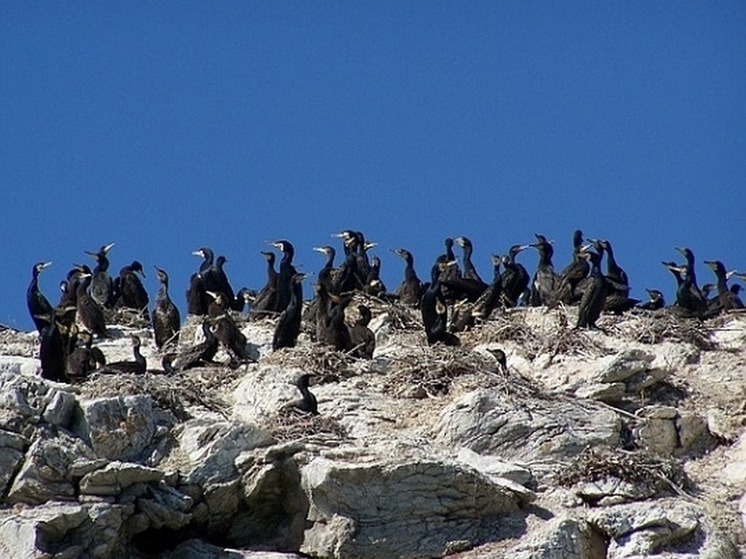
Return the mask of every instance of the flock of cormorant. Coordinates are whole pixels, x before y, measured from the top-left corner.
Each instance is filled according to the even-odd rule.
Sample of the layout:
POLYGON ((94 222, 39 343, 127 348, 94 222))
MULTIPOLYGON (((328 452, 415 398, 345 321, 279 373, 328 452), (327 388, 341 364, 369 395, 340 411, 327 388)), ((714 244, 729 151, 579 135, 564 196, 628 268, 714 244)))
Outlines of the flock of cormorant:
MULTIPOLYGON (((429 282, 419 280, 412 253, 402 247, 391 251, 405 261, 403 280, 394 292, 389 292, 380 277, 381 260, 376 256, 369 258, 368 252, 376 243, 367 242, 362 232, 347 230, 338 234, 344 254, 341 264, 335 265, 336 249, 329 245, 313 248, 327 257, 314 282, 314 298, 304 306, 302 283, 307 276, 293 266, 294 244, 284 239, 271 243, 282 255, 277 269, 275 252, 261 252, 267 263, 267 281, 259 292, 243 288, 235 292, 223 268, 228 259, 204 247, 193 253, 203 259, 197 271, 191 276, 186 298, 188 314, 202 317, 203 342, 187 348, 178 347, 182 316, 170 296, 168 272, 155 266, 159 286, 152 311, 148 313, 150 299, 139 277, 144 277, 143 265, 136 260, 122 268, 115 279, 110 275, 108 255, 114 244, 105 245, 95 252, 85 252, 95 260, 95 267, 75 264, 60 284, 61 298, 55 307, 39 290, 38 277, 51 263, 35 263, 27 293, 28 310, 39 333, 42 376, 57 382, 79 382, 93 373, 145 373, 148 364, 140 352, 141 340, 132 335, 133 361, 108 362, 99 348, 93 345, 94 338, 108 338, 107 321, 116 320, 117 312, 129 312, 151 323, 157 348, 163 352, 162 367, 167 375, 212 363, 220 344, 226 349, 235 365, 254 361, 247 351, 247 341, 235 319, 248 308, 247 321, 274 320, 273 350, 295 347, 304 322, 313 341, 360 358, 370 359, 375 349, 375 336, 368 326, 372 313, 364 303, 357 306, 359 318, 349 325, 345 313, 357 292, 382 301, 419 309, 428 344, 460 345, 458 333, 488 319, 495 309, 528 306, 578 305, 577 328, 601 329, 596 323, 603 312, 620 314, 635 308, 651 311, 667 307, 661 291, 649 289, 650 300, 643 302, 629 297, 630 288, 627 275, 617 262, 610 241, 597 239, 586 241, 580 229, 573 233, 573 260, 558 274, 553 266, 553 243, 537 233, 535 242, 511 246, 504 256, 492 255, 493 276, 489 284, 482 279, 472 261, 473 245, 466 236, 445 239, 444 251, 431 266, 429 282), (538 263, 533 278, 516 257, 530 247, 538 252, 538 263), (462 251, 460 264, 453 249, 456 244, 462 251), (606 273, 601 272, 604 255, 606 259, 606 273)), ((686 262, 662 262, 672 272, 677 284, 675 303, 667 308, 681 317, 706 319, 728 310, 743 309, 739 284, 727 285, 732 276, 746 282, 746 274, 727 270, 720 260, 704 262, 714 271, 715 283, 698 287, 694 254, 689 248, 677 248, 686 262)), ((308 377, 297 381, 303 397, 299 408, 316 413, 316 406, 308 389, 308 377)))

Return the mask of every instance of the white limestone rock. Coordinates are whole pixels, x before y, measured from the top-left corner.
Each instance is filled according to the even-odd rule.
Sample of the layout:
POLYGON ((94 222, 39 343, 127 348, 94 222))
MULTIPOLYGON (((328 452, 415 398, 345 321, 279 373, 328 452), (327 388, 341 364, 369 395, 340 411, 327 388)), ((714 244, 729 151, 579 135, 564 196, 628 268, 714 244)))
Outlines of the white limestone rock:
POLYGON ((571 458, 588 446, 614 447, 619 444, 621 421, 618 415, 607 408, 590 401, 578 402, 566 399, 547 399, 527 398, 517 401, 489 391, 477 390, 466 394, 446 407, 441 414, 434 428, 437 442, 452 448, 468 448, 480 454, 489 454, 499 456, 504 459, 526 462, 550 458, 559 459, 571 458))
POLYGON ((703 511, 694 505, 673 499, 663 499, 658 501, 624 504, 591 510, 588 517, 590 523, 607 535, 610 539, 607 555, 608 559, 626 559, 634 557, 666 558, 670 557, 716 559, 736 559, 738 554, 734 546, 717 530, 708 522, 703 511), (672 554, 665 550, 679 548, 680 552, 672 554))
POLYGON ((72 464, 81 459, 92 459, 96 457, 91 449, 78 439, 73 438, 60 431, 55 437, 43 436, 34 441, 26 453, 23 464, 8 493, 7 502, 12 503, 40 504, 52 500, 72 500, 77 493, 71 473, 72 464))
POLYGON ((478 545, 493 536, 500 517, 518 510, 523 498, 473 469, 459 464, 435 460, 352 462, 336 461, 319 456, 302 469, 302 482, 310 503, 309 519, 312 523, 307 531, 302 551, 326 557, 355 557, 368 559, 398 557, 440 556, 457 543, 459 547, 478 545))
POLYGON ((151 397, 146 395, 136 395, 123 397, 103 398, 81 402, 82 416, 76 423, 74 427, 76 433, 89 443, 98 456, 112 460, 136 459, 153 442, 157 427, 155 411, 151 397))

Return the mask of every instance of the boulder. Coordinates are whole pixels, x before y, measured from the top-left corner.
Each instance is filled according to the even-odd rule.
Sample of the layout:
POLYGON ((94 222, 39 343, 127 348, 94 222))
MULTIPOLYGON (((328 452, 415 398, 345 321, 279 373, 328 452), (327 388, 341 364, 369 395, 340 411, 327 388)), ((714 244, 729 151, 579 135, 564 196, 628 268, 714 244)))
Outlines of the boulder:
POLYGON ((621 421, 619 416, 608 408, 590 401, 580 402, 562 398, 544 399, 529 397, 520 400, 485 390, 478 390, 466 394, 446 407, 440 416, 434 428, 436 442, 454 448, 468 448, 480 454, 494 455, 508 460, 528 462, 545 459, 568 459, 575 456, 587 446, 615 447, 620 443, 621 421))
POLYGON ((137 459, 153 441, 156 431, 156 415, 151 397, 146 395, 94 399, 81 403, 82 415, 74 426, 75 433, 88 442, 99 457, 115 460, 137 459))
POLYGON ((12 503, 40 504, 52 500, 71 500, 75 498, 76 491, 71 470, 74 463, 82 459, 92 459, 96 456, 83 442, 60 431, 55 437, 45 434, 33 442, 26 454, 23 464, 8 493, 7 502, 12 503))
POLYGON ((635 375, 648 369, 655 358, 655 355, 638 349, 625 349, 615 355, 599 358, 592 376, 592 380, 596 382, 607 383, 612 383, 624 381, 635 375))
POLYGON ((258 449, 241 454, 236 461, 237 468, 242 472, 239 493, 240 501, 238 513, 231 519, 231 525, 228 532, 228 540, 231 545, 242 546, 249 545, 272 549, 298 550, 302 543, 309 504, 305 494, 301 487, 301 474, 293 455, 303 448, 296 444, 290 444, 258 449))
POLYGON ((84 476, 80 483, 80 493, 94 495, 119 495, 124 488, 137 483, 157 483, 164 479, 165 473, 159 470, 132 463, 126 463, 115 461, 102 468, 91 472, 84 476))
POLYGON ((494 555, 486 555, 484 559, 496 559, 506 557, 513 559, 598 559, 606 557, 606 545, 602 536, 597 532, 585 521, 564 515, 551 519, 539 529, 531 532, 522 538, 519 543, 506 554, 494 555))
POLYGON ((86 505, 75 503, 50 502, 28 509, 20 509, 12 513, 4 512, 0 513, 0 557, 48 558, 73 559, 80 557, 90 557, 96 559, 127 556, 122 528, 124 518, 132 511, 126 506, 102 504, 86 505))
POLYGON ((24 457, 24 450, 29 444, 29 440, 20 435, 8 431, 0 430, 0 498, 4 496, 9 483, 15 474, 24 457))
POLYGON ((636 557, 663 558, 737 559, 738 552, 729 540, 709 523, 703 511, 695 505, 673 499, 664 499, 652 502, 632 503, 590 510, 588 521, 610 539, 607 554, 608 559, 619 559, 636 557))
POLYGON ((348 462, 317 457, 302 469, 302 484, 310 503, 309 518, 310 524, 301 550, 312 555, 340 558, 346 557, 373 558, 440 556, 450 549, 476 546, 495 537, 500 518, 518 510, 525 502, 522 496, 492 481, 486 476, 462 464, 432 459, 394 461, 386 460, 363 460, 348 462))

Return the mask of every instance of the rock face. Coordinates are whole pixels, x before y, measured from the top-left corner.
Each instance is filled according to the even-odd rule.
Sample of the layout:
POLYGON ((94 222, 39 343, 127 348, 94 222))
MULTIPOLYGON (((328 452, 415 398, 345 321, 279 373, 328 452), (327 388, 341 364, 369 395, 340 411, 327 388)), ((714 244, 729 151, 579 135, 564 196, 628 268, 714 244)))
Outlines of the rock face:
MULTIPOLYGON (((461 334, 461 348, 427 347, 417 313, 369 300, 378 346, 372 360, 359 360, 313 343, 303 333, 296 348, 271 351, 273 320, 254 322, 235 317, 259 361, 232 368, 225 348, 219 349, 215 364, 168 377, 156 368, 160 360, 148 329, 114 328, 115 338, 95 342, 111 360, 130 357, 129 333, 140 335, 151 372, 141 375, 99 375, 74 386, 40 379, 36 334, 5 331, 0 339, 0 557, 245 558, 286 559, 303 556, 364 559, 446 557, 465 559, 737 558, 746 552, 746 450, 743 388, 746 384, 746 316, 726 316, 699 326, 671 316, 633 315, 601 318, 608 334, 568 330, 568 310, 516 309, 461 334), (309 373, 319 416, 302 415, 295 408, 298 376, 309 373), (489 350, 499 347, 507 353, 508 368, 501 368, 489 350)), ((186 346, 198 340, 201 325, 189 318, 181 339, 186 346)))
POLYGON ((621 421, 617 414, 592 402, 550 401, 533 398, 524 398, 519 401, 508 399, 491 391, 478 390, 467 394, 455 401, 444 410, 435 426, 436 441, 447 446, 468 448, 481 454, 487 454, 521 462, 539 459, 569 459, 588 446, 614 447, 620 443, 621 421))
POLYGON ((372 558, 440 556, 463 545, 471 546, 489 540, 494 535, 502 517, 518 510, 527 496, 494 482, 479 472, 458 464, 421 459, 408 464, 400 462, 346 463, 317 457, 303 469, 303 485, 312 505, 308 515, 313 526, 307 533, 303 550, 313 555, 337 557, 368 557, 372 558))

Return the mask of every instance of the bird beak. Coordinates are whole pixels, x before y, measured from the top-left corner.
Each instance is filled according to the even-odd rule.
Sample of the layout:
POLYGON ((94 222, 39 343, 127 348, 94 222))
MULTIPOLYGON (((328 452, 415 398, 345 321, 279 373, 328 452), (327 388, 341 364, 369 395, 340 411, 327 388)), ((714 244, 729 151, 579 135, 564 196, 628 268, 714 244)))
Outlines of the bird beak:
POLYGON ((196 250, 198 251, 194 251, 190 254, 202 257, 204 256, 203 252, 200 250, 196 250))
POLYGON ((51 266, 52 262, 51 261, 49 262, 43 263, 40 268, 42 270, 50 266, 51 266))
POLYGON ((115 245, 115 243, 110 243, 112 244, 107 245, 102 248, 102 250, 105 254, 109 252, 115 245))

